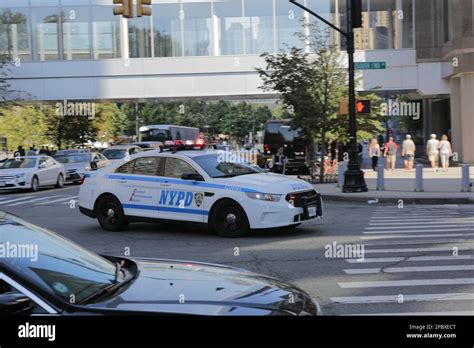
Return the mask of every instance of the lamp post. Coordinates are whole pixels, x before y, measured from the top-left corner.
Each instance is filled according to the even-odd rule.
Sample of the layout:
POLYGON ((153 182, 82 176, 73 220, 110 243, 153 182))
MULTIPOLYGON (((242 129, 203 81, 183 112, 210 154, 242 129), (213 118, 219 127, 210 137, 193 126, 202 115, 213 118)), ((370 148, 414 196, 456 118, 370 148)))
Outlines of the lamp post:
POLYGON ((344 173, 345 177, 343 191, 345 193, 367 192, 368 190, 364 177, 364 173, 361 169, 358 157, 357 132, 357 121, 355 83, 355 73, 354 60, 355 46, 353 29, 360 24, 354 22, 357 13, 360 9, 361 0, 347 0, 347 32, 345 32, 307 7, 298 3, 297 0, 288 0, 293 4, 308 12, 345 37, 346 41, 348 60, 349 90, 349 131, 350 135, 349 154, 349 162, 347 171, 344 173))

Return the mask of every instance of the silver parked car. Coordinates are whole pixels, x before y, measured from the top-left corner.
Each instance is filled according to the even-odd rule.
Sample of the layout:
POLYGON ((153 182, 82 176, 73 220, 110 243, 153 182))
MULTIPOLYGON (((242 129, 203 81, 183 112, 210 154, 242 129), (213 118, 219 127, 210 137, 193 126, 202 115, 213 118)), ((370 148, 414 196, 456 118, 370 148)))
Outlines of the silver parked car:
POLYGON ((56 160, 64 165, 66 173, 66 182, 72 182, 77 184, 81 183, 84 176, 85 172, 91 169, 90 166, 92 162, 96 165, 98 169, 102 168, 111 163, 105 156, 100 153, 88 152, 90 153, 72 153, 64 155, 55 156, 56 160))

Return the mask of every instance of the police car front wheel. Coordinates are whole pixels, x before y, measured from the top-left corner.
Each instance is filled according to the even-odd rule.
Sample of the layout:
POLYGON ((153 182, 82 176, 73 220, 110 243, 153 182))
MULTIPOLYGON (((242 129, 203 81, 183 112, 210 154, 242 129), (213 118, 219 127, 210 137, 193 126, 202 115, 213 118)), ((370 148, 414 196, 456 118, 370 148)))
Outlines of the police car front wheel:
POLYGON ((211 217, 211 226, 215 233, 216 233, 222 237, 232 238, 244 236, 248 233, 250 229, 248 220, 244 210, 243 210, 239 204, 231 200, 223 200, 218 203, 213 210, 211 217))
POLYGON ((111 195, 107 195, 100 198, 101 199, 97 202, 96 211, 96 215, 99 223, 102 228, 108 231, 116 232, 121 230, 127 225, 127 221, 121 204, 118 199, 111 195))

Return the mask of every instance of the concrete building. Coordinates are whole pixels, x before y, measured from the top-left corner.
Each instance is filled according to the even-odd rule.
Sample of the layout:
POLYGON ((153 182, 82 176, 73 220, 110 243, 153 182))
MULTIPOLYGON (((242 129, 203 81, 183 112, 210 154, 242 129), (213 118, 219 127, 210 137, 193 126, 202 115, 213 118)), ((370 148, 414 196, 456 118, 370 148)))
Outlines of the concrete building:
MULTIPOLYGON (((45 101, 76 100, 122 100, 211 99, 267 99, 275 96, 264 94, 258 87, 262 84, 254 68, 263 66, 262 53, 282 51, 292 46, 305 46, 293 33, 302 30, 301 22, 304 18, 314 21, 307 14, 285 0, 153 0, 153 16, 129 19, 113 16, 113 0, 1 0, 0 5, 0 52, 11 55, 13 64, 10 83, 14 88, 25 92, 29 99, 45 101)), ((362 78, 361 91, 377 92, 389 105, 398 100, 423 104, 419 135, 421 143, 430 132, 447 133, 452 137, 454 148, 465 162, 474 162, 474 127, 472 113, 474 98, 474 11, 473 0, 364 0, 364 27, 356 31, 357 62, 385 62, 387 69, 359 71, 362 78)), ((345 23, 345 0, 299 0, 340 27, 345 23)), ((344 41, 334 32, 331 41, 344 48, 344 41)), ((391 112, 396 126, 402 117, 412 117, 391 112)))

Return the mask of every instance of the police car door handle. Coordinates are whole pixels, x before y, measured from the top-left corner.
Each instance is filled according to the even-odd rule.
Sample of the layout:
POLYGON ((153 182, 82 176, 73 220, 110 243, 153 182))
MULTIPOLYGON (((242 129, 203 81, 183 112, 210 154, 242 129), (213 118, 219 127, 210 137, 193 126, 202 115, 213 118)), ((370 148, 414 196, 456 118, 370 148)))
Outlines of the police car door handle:
POLYGON ((168 187, 172 185, 168 182, 163 182, 159 184, 161 185, 160 186, 164 187, 168 187))
POLYGON ((127 183, 127 180, 120 180, 117 182, 123 184, 127 183))

